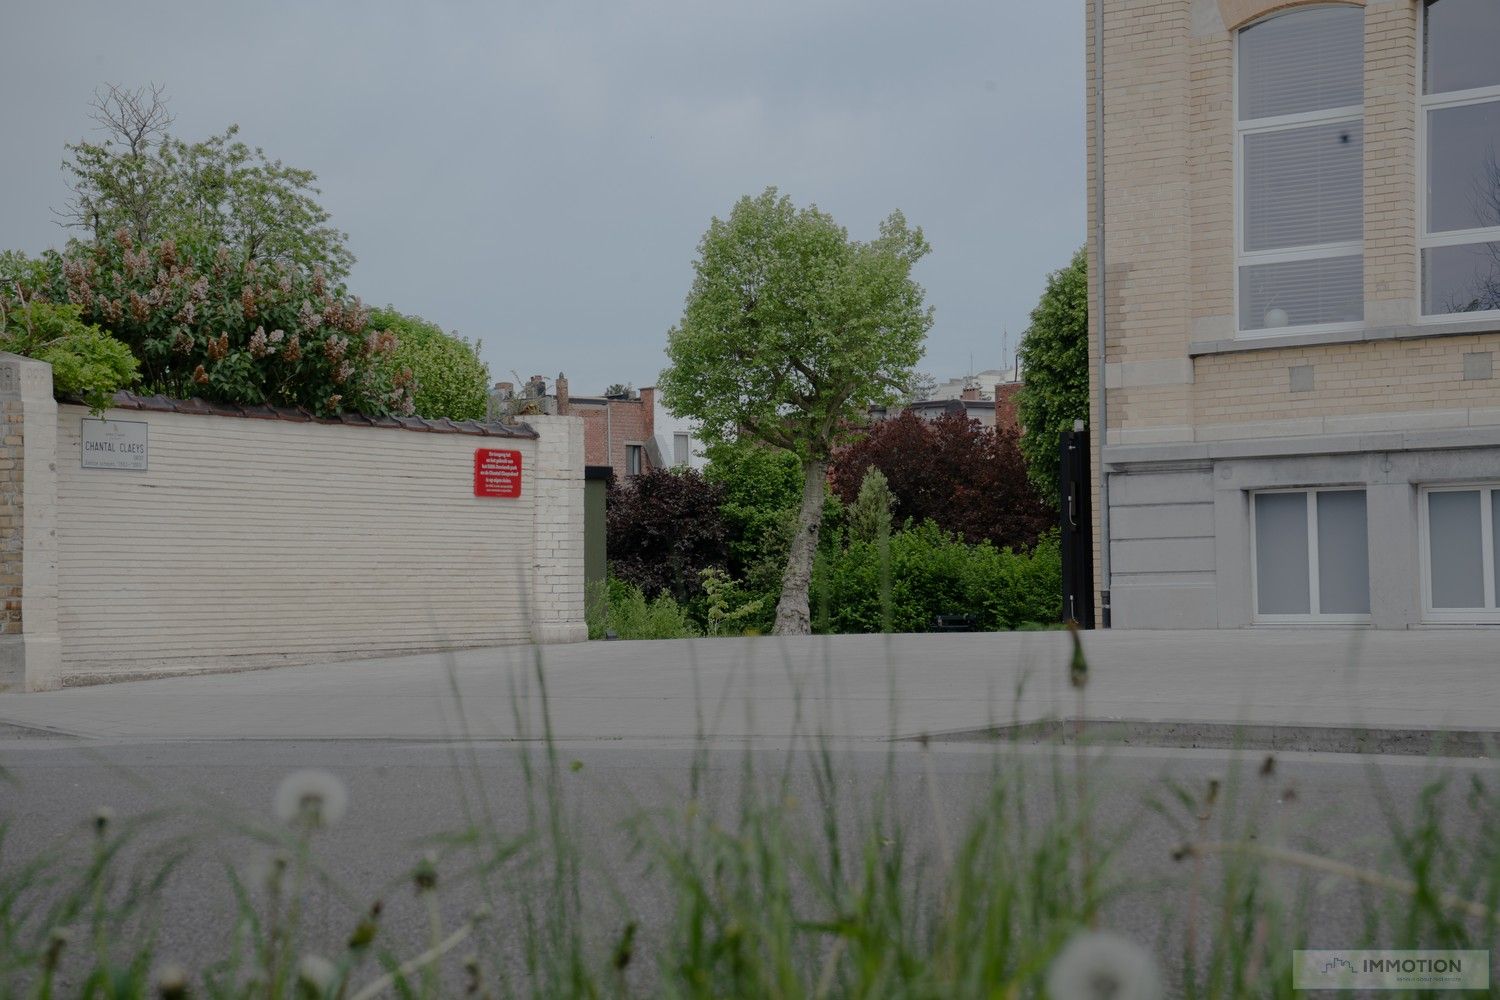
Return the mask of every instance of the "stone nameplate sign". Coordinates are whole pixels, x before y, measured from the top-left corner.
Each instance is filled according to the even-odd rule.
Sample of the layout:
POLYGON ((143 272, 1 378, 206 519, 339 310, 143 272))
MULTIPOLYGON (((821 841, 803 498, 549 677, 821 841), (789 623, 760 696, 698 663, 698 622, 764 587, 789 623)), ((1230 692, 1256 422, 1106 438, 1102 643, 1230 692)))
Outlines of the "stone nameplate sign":
POLYGON ((481 448, 475 450, 474 465, 474 496, 481 497, 515 498, 521 496, 522 455, 516 450, 481 448))
POLYGON ((145 471, 148 467, 148 424, 144 422, 83 418, 81 424, 81 460, 83 468, 99 469, 145 471))

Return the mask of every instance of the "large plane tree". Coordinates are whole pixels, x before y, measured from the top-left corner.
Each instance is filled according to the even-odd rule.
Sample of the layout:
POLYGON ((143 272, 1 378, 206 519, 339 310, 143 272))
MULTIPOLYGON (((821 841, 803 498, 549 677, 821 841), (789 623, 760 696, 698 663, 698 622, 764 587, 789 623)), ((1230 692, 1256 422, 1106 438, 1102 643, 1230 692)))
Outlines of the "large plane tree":
POLYGON ((859 242, 817 206, 799 208, 771 187, 757 197, 742 197, 725 220, 714 218, 699 245, 694 279, 680 323, 670 331, 667 351, 671 364, 659 380, 665 403, 675 415, 696 420, 709 444, 746 438, 796 454, 802 466, 803 488, 797 524, 789 551, 775 623, 776 634, 809 634, 809 583, 821 519, 828 462, 835 446, 864 421, 871 405, 893 402, 908 386, 933 316, 911 269, 930 249, 919 228, 910 228, 899 211, 886 218, 874 240, 859 242))

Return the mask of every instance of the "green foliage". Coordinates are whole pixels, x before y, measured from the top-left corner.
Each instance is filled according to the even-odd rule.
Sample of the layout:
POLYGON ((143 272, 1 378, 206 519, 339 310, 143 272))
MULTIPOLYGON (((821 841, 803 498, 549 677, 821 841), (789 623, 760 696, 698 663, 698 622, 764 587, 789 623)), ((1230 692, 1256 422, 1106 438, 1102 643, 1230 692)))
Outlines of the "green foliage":
POLYGON ((703 570, 701 574, 704 597, 704 616, 706 624, 706 634, 712 637, 734 634, 745 629, 744 623, 761 611, 768 603, 766 595, 752 596, 747 593, 721 569, 711 567, 703 570))
POLYGON ((881 224, 879 237, 867 243, 850 240, 846 231, 815 205, 801 210, 771 187, 758 197, 742 197, 726 220, 714 219, 699 245, 693 284, 681 322, 670 331, 667 351, 671 364, 658 382, 671 412, 700 421, 704 440, 710 444, 736 440, 744 435, 793 452, 802 458, 826 458, 845 426, 862 421, 870 405, 892 401, 907 386, 933 316, 910 270, 930 249, 919 229, 910 229, 898 211, 881 224))
POLYGON ((51 364, 54 393, 61 398, 82 400, 96 414, 108 408, 115 394, 138 380, 137 363, 127 346, 95 326, 81 321, 79 307, 32 300, 25 303, 0 294, 0 348, 51 364))
MULTIPOLYGON (((920 229, 911 229, 898 211, 882 222, 877 239, 859 243, 816 205, 800 210, 770 187, 757 198, 742 197, 725 221, 715 218, 699 244, 694 280, 680 323, 669 332, 667 352, 671 364, 658 381, 672 414, 696 420, 708 445, 748 438, 796 455, 811 498, 835 445, 863 420, 870 406, 893 401, 908 385, 933 318, 911 269, 930 249, 920 229)), ((815 503, 799 509, 787 552, 775 627, 778 632, 803 633, 809 630, 807 585, 822 511, 815 503)))
POLYGON ((213 249, 224 245, 235 258, 266 266, 280 264, 305 271, 319 266, 333 280, 346 276, 354 259, 346 245, 347 236, 329 224, 330 214, 318 203, 315 173, 288 166, 239 140, 236 124, 201 142, 187 143, 168 134, 172 122, 159 89, 129 91, 112 85, 95 97, 92 116, 104 133, 102 141, 68 144, 65 164, 74 196, 63 213, 73 227, 85 230, 98 242, 122 227, 138 246, 170 239, 183 248, 213 249))
POLYGON ((696 637, 701 633, 685 609, 668 593, 663 593, 648 601, 639 588, 611 576, 608 585, 607 609, 605 615, 605 630, 624 640, 676 639, 696 637))
MULTIPOLYGON (((758 611, 743 622, 745 631, 771 632, 792 536, 796 528, 803 476, 796 456, 785 450, 743 440, 713 444, 707 450, 708 463, 703 472, 704 478, 723 487, 724 499, 721 508, 728 538, 728 572, 747 595, 763 599, 758 611)), ((837 545, 844 511, 838 497, 830 491, 825 496, 820 529, 820 548, 837 545)))
POLYGON ((1021 442, 1030 476, 1039 494, 1056 507, 1058 500, 1059 453, 1058 432, 1072 428, 1075 420, 1089 420, 1088 284, 1086 251, 1080 248, 1067 267, 1048 275, 1046 288, 1031 315, 1031 323, 1021 340, 1020 355, 1024 383, 1019 394, 1018 415, 1025 432, 1021 442))
POLYGON ((791 452, 746 441, 734 441, 711 444, 706 451, 708 462, 702 473, 706 479, 721 486, 724 492, 722 510, 729 538, 730 571, 733 576, 742 576, 754 565, 770 554, 784 562, 789 526, 786 521, 787 512, 795 512, 800 501, 802 481, 799 461, 791 452))
POLYGON ((394 333, 399 341, 387 360, 393 375, 404 369, 412 371, 415 381, 413 404, 416 415, 433 419, 446 417, 455 420, 480 420, 486 417, 490 377, 488 367, 480 358, 480 344, 446 332, 440 327, 418 316, 402 314, 391 306, 370 311, 367 330, 394 333))
POLYGON ((813 580, 814 606, 825 610, 824 629, 834 632, 926 632, 937 615, 973 615, 980 629, 1013 629, 1028 623, 1050 623, 1061 619, 1061 560, 1056 534, 1046 536, 1032 551, 1020 554, 988 544, 968 545, 929 522, 891 535, 887 548, 879 541, 852 540, 846 550, 826 554, 813 580))
POLYGON ((847 510, 847 529, 850 542, 873 542, 890 536, 892 525, 892 513, 895 502, 886 478, 879 468, 871 465, 864 474, 855 503, 847 510))
POLYGON ((74 246, 66 256, 52 256, 64 296, 82 309, 81 317, 102 327, 128 345, 140 364, 147 391, 179 398, 197 397, 243 405, 300 406, 324 416, 349 411, 373 415, 412 413, 412 374, 391 364, 396 337, 367 330, 368 309, 329 284, 323 272, 279 261, 266 266, 227 247, 180 247, 171 239, 140 247, 123 228, 91 246, 74 246))

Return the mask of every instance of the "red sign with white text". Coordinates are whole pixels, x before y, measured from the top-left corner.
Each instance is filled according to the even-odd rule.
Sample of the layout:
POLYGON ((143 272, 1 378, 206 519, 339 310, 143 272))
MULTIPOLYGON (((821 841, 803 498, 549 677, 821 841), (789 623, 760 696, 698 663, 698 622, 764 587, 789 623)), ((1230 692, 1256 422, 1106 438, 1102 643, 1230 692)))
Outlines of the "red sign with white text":
POLYGON ((474 496, 481 497, 515 498, 521 495, 522 457, 520 452, 514 450, 481 448, 475 450, 474 469, 474 496))

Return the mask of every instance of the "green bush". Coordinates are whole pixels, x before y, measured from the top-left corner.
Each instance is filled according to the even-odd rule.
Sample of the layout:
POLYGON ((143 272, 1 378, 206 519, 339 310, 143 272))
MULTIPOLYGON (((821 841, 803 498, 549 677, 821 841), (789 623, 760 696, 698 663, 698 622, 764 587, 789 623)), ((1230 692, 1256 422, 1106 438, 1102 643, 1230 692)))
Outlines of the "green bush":
POLYGON ((678 604, 670 594, 664 593, 649 602, 637 587, 611 577, 608 584, 607 606, 603 616, 605 631, 614 633, 616 638, 626 640, 670 639, 698 637, 701 633, 684 607, 678 604))
POLYGON ((981 629, 996 630, 1054 622, 1061 617, 1061 561, 1056 534, 1049 534, 1029 553, 996 548, 988 542, 968 546, 929 521, 894 534, 888 542, 854 540, 844 551, 823 552, 814 576, 812 604, 823 632, 926 632, 937 615, 972 615, 981 629))
POLYGON ((95 414, 109 407, 116 392, 138 380, 137 362, 127 346, 95 326, 80 320, 81 308, 73 305, 57 305, 47 302, 7 303, 0 296, 0 348, 52 365, 53 387, 57 397, 83 400, 95 414))
POLYGON ((388 359, 393 374, 408 368, 416 378, 413 401, 416 415, 431 419, 480 420, 486 417, 490 371, 479 355, 480 344, 446 332, 440 327, 418 316, 402 314, 390 306, 370 311, 367 330, 394 333, 399 341, 388 359))

